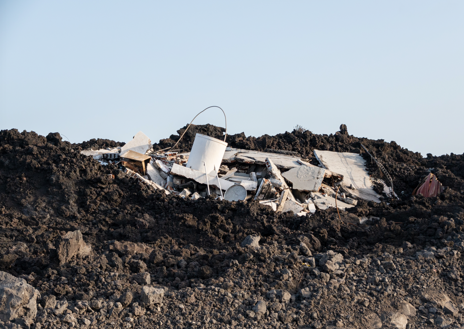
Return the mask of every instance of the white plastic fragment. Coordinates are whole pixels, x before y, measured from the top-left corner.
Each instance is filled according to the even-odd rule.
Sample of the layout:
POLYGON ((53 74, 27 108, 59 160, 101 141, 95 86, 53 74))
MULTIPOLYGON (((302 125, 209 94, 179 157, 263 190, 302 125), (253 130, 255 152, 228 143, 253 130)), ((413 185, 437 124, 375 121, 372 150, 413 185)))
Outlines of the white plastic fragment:
POLYGON ((131 150, 139 153, 144 154, 152 147, 151 141, 144 133, 140 131, 134 137, 131 141, 124 145, 121 149, 121 154, 123 154, 128 151, 131 150))

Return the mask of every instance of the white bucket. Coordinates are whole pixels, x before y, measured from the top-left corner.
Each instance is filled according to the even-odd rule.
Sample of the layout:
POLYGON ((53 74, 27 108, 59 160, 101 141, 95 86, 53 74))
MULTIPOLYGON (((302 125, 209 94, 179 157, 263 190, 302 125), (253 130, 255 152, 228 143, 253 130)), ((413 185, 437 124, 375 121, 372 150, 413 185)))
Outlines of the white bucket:
POLYGON ((194 142, 188 160, 187 167, 198 171, 205 172, 205 163, 206 165, 206 172, 209 174, 216 171, 214 169, 219 170, 227 145, 227 143, 212 137, 200 134, 196 134, 194 142))

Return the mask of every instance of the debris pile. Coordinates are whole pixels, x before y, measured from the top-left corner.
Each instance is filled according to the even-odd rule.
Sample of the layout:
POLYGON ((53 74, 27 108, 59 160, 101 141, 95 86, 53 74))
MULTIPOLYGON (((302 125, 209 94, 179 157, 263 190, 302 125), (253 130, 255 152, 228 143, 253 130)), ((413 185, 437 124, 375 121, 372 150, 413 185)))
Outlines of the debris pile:
POLYGON ((166 151, 154 151, 147 136, 139 131, 131 141, 119 148, 81 151, 86 155, 90 155, 105 165, 112 163, 119 164, 124 171, 155 188, 181 197, 196 200, 210 196, 220 200, 247 202, 253 200, 270 207, 277 212, 292 212, 299 217, 315 213, 316 209, 324 210, 330 207, 338 208, 343 210, 356 206, 359 199, 380 203, 380 198, 389 199, 397 194, 380 178, 374 181, 385 187, 381 197, 374 189, 374 184, 366 169, 365 161, 361 155, 355 153, 314 150, 314 154, 319 163, 319 167, 312 164, 307 160, 295 155, 283 154, 289 152, 265 152, 227 147, 227 143, 216 138, 197 133, 190 152, 166 151))

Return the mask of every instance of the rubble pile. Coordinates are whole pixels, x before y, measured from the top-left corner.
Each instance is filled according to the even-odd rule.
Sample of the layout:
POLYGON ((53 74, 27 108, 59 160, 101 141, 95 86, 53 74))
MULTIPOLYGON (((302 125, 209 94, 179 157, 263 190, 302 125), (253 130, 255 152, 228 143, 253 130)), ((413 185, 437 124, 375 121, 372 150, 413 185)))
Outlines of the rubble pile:
POLYGON ((212 126, 198 126, 186 133, 177 150, 161 150, 177 143, 176 135, 155 145, 141 132, 126 144, 107 141, 93 141, 72 145, 55 133, 44 137, 31 132, 0 131, 0 279, 0 327, 13 328, 262 328, 461 328, 464 323, 463 266, 464 232, 464 154, 424 158, 397 145, 350 136, 343 124, 335 135, 316 135, 302 129, 275 136, 247 137, 243 134, 226 137, 227 146, 218 166, 206 172, 188 167, 197 132, 222 140, 222 129, 212 126), (441 185, 440 193, 430 197, 412 193, 422 186, 431 172, 441 185))

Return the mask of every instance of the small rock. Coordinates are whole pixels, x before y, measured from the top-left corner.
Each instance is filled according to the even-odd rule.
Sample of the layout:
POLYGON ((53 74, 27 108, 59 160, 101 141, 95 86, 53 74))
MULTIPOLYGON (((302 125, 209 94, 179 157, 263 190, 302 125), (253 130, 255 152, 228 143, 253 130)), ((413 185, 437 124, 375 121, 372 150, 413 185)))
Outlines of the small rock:
POLYGON ((366 316, 365 320, 366 324, 365 328, 375 329, 379 329, 383 327, 382 322, 378 315, 374 313, 372 313, 367 316, 366 316))
POLYGON ((253 311, 258 314, 265 314, 267 309, 265 301, 259 300, 253 308, 253 311))
POLYGON ((139 303, 134 303, 133 308, 133 309, 132 313, 136 316, 140 316, 144 315, 146 311, 145 308, 140 307, 138 304, 139 303))
POLYGON ((285 268, 283 269, 282 269, 280 273, 281 275, 281 279, 283 280, 287 280, 292 277, 292 275, 290 271, 286 268, 285 268))
POLYGON ((384 269, 392 270, 396 269, 396 265, 391 261, 385 261, 381 263, 383 264, 381 265, 385 268, 384 269))
POLYGON ((391 324, 393 324, 396 328, 401 329, 406 329, 407 324, 408 322, 408 318, 403 314, 399 312, 396 312, 392 314, 391 319, 391 324))
POLYGON ((242 241, 241 246, 244 247, 248 247, 257 248, 261 247, 259 245, 260 237, 256 235, 249 235, 242 241))
POLYGON ((93 310, 98 311, 103 308, 103 305, 102 301, 103 300, 95 299, 91 301, 89 306, 90 306, 93 310))
POLYGON ((56 297, 53 295, 51 295, 44 298, 45 302, 44 303, 44 308, 49 308, 54 309, 56 305, 56 297))
POLYGON ((164 295, 164 289, 160 288, 157 288, 149 286, 144 286, 142 289, 141 297, 141 301, 145 304, 151 305, 154 304, 158 304, 162 303, 164 295))
POLYGON ((187 266, 187 262, 183 259, 181 259, 178 263, 177 265, 181 268, 183 269, 187 266))
POLYGON ((300 294, 302 298, 310 298, 312 294, 311 293, 310 289, 307 287, 308 288, 304 288, 300 290, 300 294))
POLYGON ((308 256, 312 256, 312 254, 310 250, 306 245, 305 243, 301 242, 300 243, 300 250, 303 255, 308 256))
POLYGON ((324 283, 326 283, 330 281, 330 275, 328 273, 322 272, 320 275, 323 282, 324 283))
POLYGON ((448 320, 440 316, 438 316, 438 317, 434 319, 434 324, 439 327, 443 328, 446 327, 451 324, 451 321, 448 320))
POLYGON ((73 323, 77 322, 76 318, 71 314, 67 314, 63 319, 63 321, 69 323, 73 323))
POLYGON ((133 273, 139 273, 146 272, 147 268, 147 267, 146 263, 141 260, 132 260, 129 265, 133 273))
POLYGON ((119 300, 121 304, 125 307, 127 307, 131 303, 133 299, 133 295, 131 291, 126 291, 121 297, 119 300))
POLYGON ((277 294, 283 303, 287 303, 289 302, 291 298, 291 294, 287 291, 283 290, 279 290, 277 294))
POLYGON ((64 265, 66 263, 75 256, 85 256, 91 254, 91 247, 84 242, 82 234, 80 230, 79 230, 69 232, 56 242, 56 249, 60 265, 64 265))
POLYGON ((206 265, 200 268, 199 273, 200 277, 204 279, 210 278, 212 275, 212 268, 206 265))
POLYGON ((68 306, 68 302, 65 300, 61 300, 63 301, 58 301, 56 304, 56 309, 54 311, 55 315, 60 315, 64 313, 68 306))
POLYGON ((252 319, 253 318, 254 318, 256 314, 254 314, 256 313, 250 310, 248 310, 247 312, 246 310, 247 317, 252 319))
POLYGON ((409 317, 412 317, 416 316, 416 310, 414 306, 413 306, 409 303, 405 301, 403 301, 400 306, 400 309, 403 314, 409 317))
POLYGON ((151 282, 151 278, 149 273, 145 272, 143 273, 138 273, 132 276, 132 279, 141 285, 149 285, 151 282))
POLYGON ((403 248, 405 249, 409 249, 413 247, 413 246, 410 242, 406 241, 404 241, 403 244, 403 248))
POLYGON ((458 310, 455 307, 451 302, 452 301, 447 301, 443 307, 443 311, 444 309, 445 314, 450 314, 454 316, 456 316, 458 314, 458 310))

